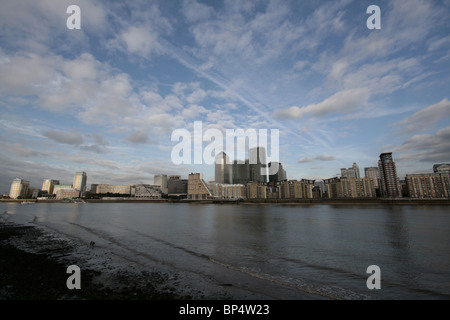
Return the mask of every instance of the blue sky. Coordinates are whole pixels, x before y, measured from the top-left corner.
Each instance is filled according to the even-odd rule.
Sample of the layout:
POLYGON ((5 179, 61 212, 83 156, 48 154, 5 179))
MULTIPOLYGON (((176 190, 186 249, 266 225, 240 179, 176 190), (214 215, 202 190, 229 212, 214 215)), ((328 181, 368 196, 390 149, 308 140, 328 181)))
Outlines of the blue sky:
POLYGON ((170 140, 174 129, 193 130, 194 121, 202 121, 204 129, 280 129, 280 158, 289 179, 319 179, 332 177, 355 162, 362 168, 376 165, 380 152, 393 152, 399 174, 431 172, 433 163, 450 162, 450 24, 450 1, 331 1, 247 0, 111 1, 0 0, 0 192, 8 192, 12 180, 17 177, 29 180, 34 187, 40 187, 44 178, 60 179, 62 183, 71 183, 74 173, 82 170, 88 173, 88 183, 153 183, 154 174, 179 174, 186 178, 189 172, 203 172, 205 180, 214 180, 213 166, 203 165, 174 165, 171 160, 171 152, 176 143, 170 140), (368 5, 379 5, 381 12, 381 30, 369 30, 366 25, 368 5), (66 26, 68 6, 74 4, 81 8, 81 30, 69 30, 66 26))

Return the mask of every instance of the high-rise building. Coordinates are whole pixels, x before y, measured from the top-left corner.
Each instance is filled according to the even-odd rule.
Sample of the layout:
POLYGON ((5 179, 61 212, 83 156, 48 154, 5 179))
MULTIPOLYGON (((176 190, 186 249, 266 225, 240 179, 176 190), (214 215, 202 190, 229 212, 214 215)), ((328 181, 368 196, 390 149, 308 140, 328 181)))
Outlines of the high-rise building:
POLYGON ((261 147, 257 147, 249 150, 249 161, 250 181, 257 182, 261 182, 266 183, 268 175, 267 171, 266 152, 265 148, 261 147))
POLYGON ((9 195, 11 199, 16 199, 20 197, 24 197, 28 195, 29 183, 29 181, 17 178, 12 181, 9 195))
POLYGON ((359 179, 360 177, 360 171, 359 167, 355 161, 352 166, 352 168, 355 174, 355 178, 359 179))
POLYGON ((286 180, 286 172, 283 168, 282 164, 278 162, 271 162, 268 164, 269 170, 269 182, 280 182, 286 180), (273 172, 275 172, 274 174, 270 174, 273 172), (274 168, 276 169, 271 169, 274 168))
POLYGON ((81 193, 85 193, 86 191, 86 187, 87 177, 86 172, 77 172, 74 177, 73 182, 73 188, 81 192, 81 193))
POLYGON ((341 177, 352 178, 360 178, 360 173, 359 166, 354 162, 351 168, 341 168, 341 177))
POLYGON ((365 177, 372 178, 374 181, 375 188, 378 188, 379 186, 380 175, 378 167, 368 167, 364 168, 365 177))
POLYGON ((167 175, 163 174, 159 174, 161 175, 155 175, 154 178, 154 185, 158 186, 161 188, 161 192, 164 194, 167 194, 168 192, 168 184, 167 175))
POLYGON ((225 184, 231 184, 232 182, 232 165, 231 165, 229 157, 223 152, 221 152, 215 156, 215 182, 225 184))
POLYGON ((392 152, 389 152, 380 154, 380 159, 378 162, 379 171, 380 175, 381 189, 381 194, 383 197, 394 198, 401 197, 402 193, 401 188, 397 174, 395 163, 392 157, 392 152))
POLYGON ((233 184, 241 184, 245 185, 249 182, 250 178, 250 172, 249 159, 244 160, 246 161, 238 160, 234 160, 232 167, 232 180, 233 184))
POLYGON ((53 194, 54 186, 60 184, 60 180, 46 179, 43 182, 43 184, 41 190, 43 191, 47 191, 48 194, 53 194))

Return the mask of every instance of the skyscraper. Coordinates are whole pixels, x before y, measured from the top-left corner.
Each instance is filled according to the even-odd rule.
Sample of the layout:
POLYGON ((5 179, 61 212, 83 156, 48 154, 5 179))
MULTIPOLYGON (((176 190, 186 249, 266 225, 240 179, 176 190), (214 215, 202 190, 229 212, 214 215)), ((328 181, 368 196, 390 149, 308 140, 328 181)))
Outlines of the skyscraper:
POLYGON ((379 171, 380 175, 381 189, 381 193, 383 197, 396 198, 402 196, 401 188, 399 182, 396 170, 395 162, 393 160, 392 155, 392 151, 387 153, 380 153, 380 159, 378 162, 379 171))
POLYGON ((232 166, 230 163, 229 157, 223 152, 221 152, 215 156, 215 182, 219 183, 230 184, 232 183, 232 166))
POLYGON ((283 168, 282 164, 278 162, 271 162, 268 164, 269 168, 269 182, 280 182, 286 180, 286 172, 283 168), (271 173, 270 175, 271 171, 277 173, 272 174, 271 173), (276 169, 275 170, 271 168, 273 167, 276 169))
POLYGON ((232 166, 232 183, 235 184, 241 184, 246 185, 250 179, 250 176, 249 161, 247 158, 245 161, 235 160, 232 166))
POLYGON ((266 150, 262 147, 257 147, 249 150, 249 161, 250 177, 250 181, 257 182, 261 182, 266 183, 268 178, 267 173, 266 150))
POLYGON ((379 186, 379 182, 380 178, 379 169, 378 167, 367 167, 365 168, 364 169, 365 177, 371 178, 374 180, 374 184, 377 189, 379 186))
POLYGON ((73 182, 73 188, 83 193, 87 192, 86 191, 86 187, 87 177, 86 172, 77 172, 74 177, 73 182))

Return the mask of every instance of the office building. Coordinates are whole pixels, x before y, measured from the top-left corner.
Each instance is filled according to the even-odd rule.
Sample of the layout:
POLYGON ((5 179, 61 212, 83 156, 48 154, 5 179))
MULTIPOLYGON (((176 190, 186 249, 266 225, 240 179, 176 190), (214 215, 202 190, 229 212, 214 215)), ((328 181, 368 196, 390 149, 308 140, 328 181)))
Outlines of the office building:
POLYGON ((188 180, 186 179, 180 179, 180 175, 171 175, 173 176, 169 176, 168 183, 168 194, 169 196, 178 197, 183 197, 187 196, 188 184, 188 180))
POLYGON ((29 181, 17 178, 12 181, 9 195, 11 199, 16 199, 28 196, 29 182, 29 181))
POLYGON ((269 182, 270 182, 274 183, 283 181, 287 179, 286 175, 286 171, 283 168, 282 164, 278 162, 271 162, 268 164, 269 170, 269 182), (274 172, 274 174, 270 174, 273 172, 274 172))
POLYGON ((231 184, 232 182, 232 165, 228 156, 223 152, 221 152, 215 156, 215 182, 225 184, 231 184))
POLYGON ((380 159, 378 162, 379 171, 380 175, 380 184, 381 188, 380 189, 382 197, 395 198, 401 197, 402 193, 401 188, 397 174, 395 163, 393 159, 391 151, 386 153, 380 153, 380 159))
POLYGON ((360 173, 359 166, 355 163, 354 162, 351 168, 341 168, 341 177, 352 178, 360 178, 360 173))
POLYGON ((46 179, 43 181, 43 184, 41 190, 47 192, 47 194, 53 194, 54 186, 60 184, 60 180, 46 179))
POLYGON ((80 191, 83 195, 86 191, 86 187, 87 177, 86 172, 77 172, 74 177, 73 182, 73 188, 80 191))
POLYGON ((212 194, 203 178, 201 173, 191 173, 188 177, 188 186, 187 199, 194 200, 204 200, 212 198, 212 194))
POLYGON ((241 184, 246 185, 250 179, 250 172, 249 159, 244 160, 246 161, 240 160, 234 160, 232 167, 232 183, 235 184, 241 184))
POLYGON ((257 147, 249 150, 249 163, 250 181, 254 182, 258 182, 266 183, 268 178, 267 167, 266 156, 266 152, 265 148, 261 147, 257 147))
POLYGON ((153 184, 160 187, 162 193, 164 194, 168 194, 168 182, 167 175, 163 174, 159 174, 161 175, 155 175, 154 178, 154 182, 153 184))

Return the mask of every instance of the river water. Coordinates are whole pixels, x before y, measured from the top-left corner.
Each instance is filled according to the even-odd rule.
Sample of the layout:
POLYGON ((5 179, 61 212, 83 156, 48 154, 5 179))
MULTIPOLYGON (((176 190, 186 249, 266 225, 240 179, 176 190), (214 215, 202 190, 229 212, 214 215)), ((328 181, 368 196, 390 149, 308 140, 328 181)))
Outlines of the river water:
POLYGON ((223 204, 151 203, 40 203, 29 205, 14 203, 0 203, 0 212, 14 222, 39 224, 55 231, 99 245, 127 258, 139 257, 141 264, 156 265, 187 275, 185 281, 195 281, 192 286, 208 286, 207 293, 214 287, 233 288, 230 298, 302 299, 307 298, 356 299, 450 299, 450 211, 448 206, 380 205, 331 205, 223 204), (371 264, 379 267, 381 288, 369 290, 367 281, 371 274, 366 271, 371 264))

